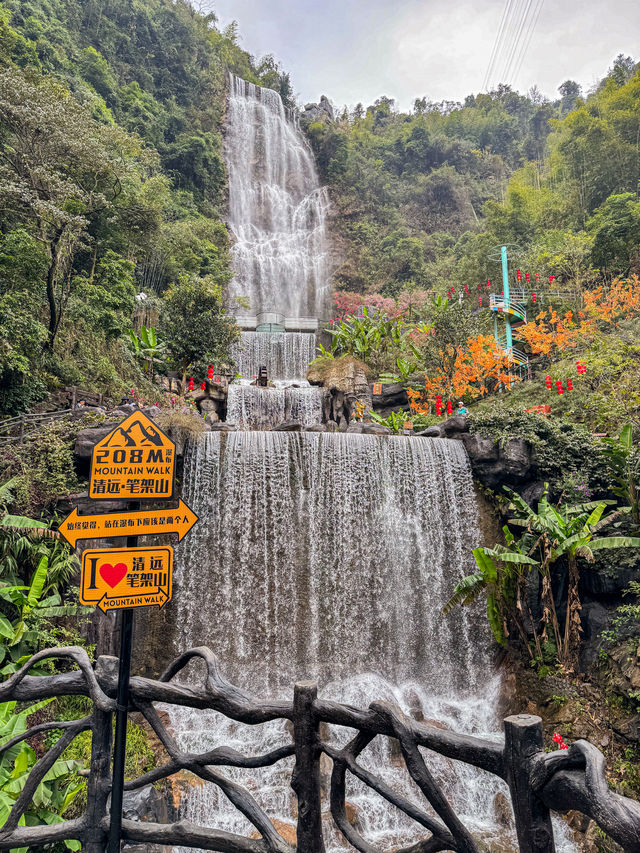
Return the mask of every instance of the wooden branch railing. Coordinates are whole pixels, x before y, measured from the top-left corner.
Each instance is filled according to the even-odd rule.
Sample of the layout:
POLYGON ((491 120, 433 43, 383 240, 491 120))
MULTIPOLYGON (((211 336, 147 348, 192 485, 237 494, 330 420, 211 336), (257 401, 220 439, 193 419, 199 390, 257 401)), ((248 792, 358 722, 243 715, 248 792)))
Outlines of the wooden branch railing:
MULTIPOLYGON (((396 853, 478 853, 478 843, 455 813, 428 766, 422 747, 489 772, 509 784, 520 853, 555 853, 550 811, 578 810, 589 816, 628 853, 640 853, 640 804, 608 789, 603 755, 587 741, 577 741, 566 751, 544 752, 540 717, 522 715, 506 718, 504 744, 446 731, 414 720, 390 702, 376 702, 364 710, 317 698, 317 685, 307 682, 296 684, 292 701, 260 701, 224 680, 214 653, 199 647, 180 656, 158 680, 136 677, 130 679, 131 709, 141 712, 167 753, 166 763, 126 783, 126 790, 136 790, 184 770, 219 788, 257 831, 250 838, 181 820, 170 824, 123 820, 123 840, 145 844, 172 845, 233 853, 325 853, 326 818, 323 812, 320 765, 323 754, 331 760, 329 813, 345 840, 345 848, 367 853, 385 853, 380 846, 368 841, 347 819, 346 780, 349 773, 416 823, 416 841, 396 853), (292 740, 262 755, 246 755, 224 746, 200 754, 183 751, 165 726, 153 703, 214 710, 248 726, 284 718, 293 724, 292 740), (298 800, 297 842, 295 848, 278 833, 273 822, 248 789, 227 777, 221 768, 257 768, 270 766, 293 755, 296 759, 290 783, 298 800), (399 744, 406 770, 425 801, 422 806, 410 801, 360 764, 359 755, 377 737, 393 738, 399 744), (341 749, 323 740, 321 722, 353 729, 353 738, 341 749), (192 684, 176 683, 172 680, 195 660, 205 662, 205 676, 192 684)), ((93 668, 84 649, 71 647, 42 651, 0 686, 0 701, 29 702, 66 695, 88 695, 94 706, 90 716, 55 726, 63 732, 57 741, 36 763, 0 832, 0 850, 49 844, 69 839, 79 840, 85 853, 104 853, 108 836, 112 718, 117 682, 118 660, 101 656, 93 668), (45 774, 77 735, 89 729, 93 735, 86 810, 81 817, 50 826, 20 827, 20 821, 45 774), (70 672, 38 677, 28 674, 35 663, 48 659, 78 667, 70 672)), ((0 746, 0 758, 12 746, 54 727, 49 723, 41 723, 0 746)))

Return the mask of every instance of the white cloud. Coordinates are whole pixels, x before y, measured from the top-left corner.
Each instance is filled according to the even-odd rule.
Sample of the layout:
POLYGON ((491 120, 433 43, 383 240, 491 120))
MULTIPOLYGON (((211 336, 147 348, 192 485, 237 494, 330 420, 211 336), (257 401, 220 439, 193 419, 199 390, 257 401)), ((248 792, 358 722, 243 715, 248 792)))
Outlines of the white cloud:
MULTIPOLYGON (((424 95, 433 100, 462 100, 467 93, 480 91, 504 4, 502 0, 365 0, 211 0, 222 26, 235 18, 239 22, 243 47, 257 56, 273 52, 289 72, 302 101, 316 100, 325 93, 338 105, 371 102, 382 94, 396 98, 402 108, 410 107, 415 97, 424 95)), ((535 32, 517 78, 509 81, 523 92, 535 84, 547 95, 555 98, 557 86, 570 77, 589 89, 603 74, 619 52, 640 56, 640 4, 635 0, 584 0, 580 3, 545 0, 535 32)))

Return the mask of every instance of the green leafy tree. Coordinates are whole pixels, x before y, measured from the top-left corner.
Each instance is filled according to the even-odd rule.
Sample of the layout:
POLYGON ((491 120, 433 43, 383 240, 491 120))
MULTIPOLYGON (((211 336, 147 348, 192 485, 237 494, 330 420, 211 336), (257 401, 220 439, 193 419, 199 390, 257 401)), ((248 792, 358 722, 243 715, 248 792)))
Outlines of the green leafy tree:
POLYGON ((458 584, 444 610, 449 610, 457 604, 467 604, 481 593, 487 594, 490 623, 496 640, 505 644, 505 616, 510 610, 519 631, 524 636, 521 620, 512 611, 522 598, 521 589, 523 578, 522 567, 536 567, 542 578, 543 631, 540 639, 534 634, 537 652, 541 652, 540 641, 551 639, 555 646, 559 661, 568 668, 576 668, 580 641, 581 626, 580 622, 579 571, 580 559, 593 563, 594 551, 633 547, 640 547, 640 538, 624 536, 600 536, 599 531, 620 516, 619 512, 604 516, 607 502, 552 506, 545 492, 535 511, 515 492, 508 490, 514 514, 509 524, 526 529, 518 541, 506 527, 505 531, 506 547, 474 549, 474 556, 480 572, 463 578, 458 584), (552 591, 552 572, 563 558, 568 563, 568 578, 565 623, 561 628, 552 591), (547 630, 552 630, 553 637, 548 639, 547 630))
POLYGON ((224 308, 221 287, 211 276, 201 277, 192 275, 182 277, 177 284, 169 288, 163 299, 162 328, 172 363, 182 372, 184 383, 188 369, 199 367, 206 370, 206 364, 219 363, 228 364, 230 360, 230 347, 239 335, 239 330, 224 308))
POLYGON ((108 207, 122 191, 126 175, 141 152, 140 142, 116 127, 101 125, 93 119, 87 109, 77 102, 61 84, 49 78, 30 77, 9 67, 0 74, 0 200, 6 215, 10 214, 16 222, 35 223, 34 235, 44 249, 48 263, 45 282, 48 313, 48 332, 47 347, 52 351, 69 295, 70 278, 67 274, 75 253, 89 239, 88 228, 93 218, 108 207))

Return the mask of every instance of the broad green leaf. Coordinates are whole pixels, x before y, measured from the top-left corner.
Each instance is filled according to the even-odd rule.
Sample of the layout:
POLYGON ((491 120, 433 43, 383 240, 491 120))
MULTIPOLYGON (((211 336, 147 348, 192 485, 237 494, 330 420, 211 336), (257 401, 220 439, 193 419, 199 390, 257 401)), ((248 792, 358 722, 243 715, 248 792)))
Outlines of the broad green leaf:
POLYGON ((43 556, 40 561, 33 577, 28 595, 27 603, 30 609, 35 607, 42 595, 47 576, 48 564, 48 556, 43 556))

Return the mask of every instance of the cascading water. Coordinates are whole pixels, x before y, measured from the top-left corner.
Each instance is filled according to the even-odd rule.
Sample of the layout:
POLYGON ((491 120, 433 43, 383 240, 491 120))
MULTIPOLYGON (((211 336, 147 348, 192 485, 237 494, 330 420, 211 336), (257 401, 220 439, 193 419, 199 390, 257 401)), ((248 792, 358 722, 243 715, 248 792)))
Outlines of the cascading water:
POLYGON ((257 375, 260 367, 266 366, 269 379, 305 380, 309 364, 315 358, 316 337, 311 333, 301 333, 281 332, 277 333, 261 332, 242 332, 240 341, 234 346, 232 353, 239 374, 249 379, 257 375))
POLYGON ((229 177, 229 209, 228 224, 235 241, 232 251, 235 275, 230 287, 230 295, 249 299, 251 312, 276 311, 290 318, 324 317, 329 293, 329 273, 325 223, 328 209, 328 193, 320 184, 312 153, 303 135, 285 109, 279 95, 270 89, 262 88, 231 75, 225 142, 225 154, 229 177))
MULTIPOLYGON (((441 610, 459 576, 473 569, 471 549, 479 540, 473 484, 465 451, 459 442, 432 439, 320 433, 240 432, 207 435, 190 448, 185 462, 184 496, 203 522, 179 548, 175 596, 185 603, 175 644, 181 649, 205 643, 220 656, 226 677, 260 696, 289 695, 294 680, 320 678, 320 695, 363 707, 375 699, 391 700, 413 716, 463 732, 498 736, 494 711, 500 682, 492 667, 485 618, 467 607, 443 618, 441 610)), ((496 851, 516 851, 514 836, 494 820, 493 799, 500 783, 480 771, 432 755, 430 765, 466 825, 496 851)), ((202 751, 226 744, 250 755, 265 752, 291 740, 282 721, 254 727, 241 726, 216 714, 172 709, 172 725, 183 747, 202 751)), ((359 783, 352 780, 348 796, 369 839, 385 846, 416 838, 416 827, 359 783)), ((293 823, 290 782, 291 759, 265 770, 228 770, 226 775, 249 787, 272 818, 293 823)), ((195 822, 249 835, 252 827, 212 785, 195 789, 183 806, 184 816, 195 822)), ((389 745, 375 742, 363 755, 363 763, 412 799, 420 799, 389 745)), ((348 849, 340 834, 329 829, 327 851, 334 853, 348 849)), ((335 741, 344 742, 346 734, 331 732, 335 741)))
POLYGON ((237 425, 241 430, 252 430, 269 429, 286 421, 294 421, 307 426, 321 422, 323 390, 306 383, 302 386, 272 387, 262 387, 244 384, 233 384, 229 386, 226 421, 237 425))

